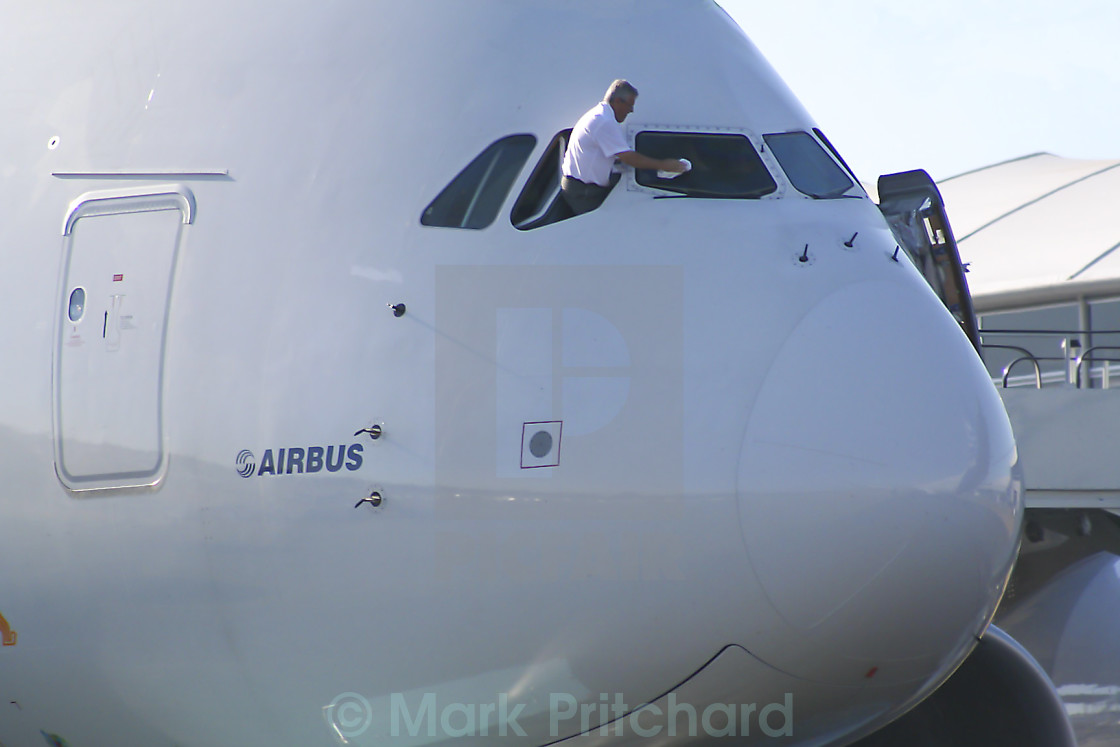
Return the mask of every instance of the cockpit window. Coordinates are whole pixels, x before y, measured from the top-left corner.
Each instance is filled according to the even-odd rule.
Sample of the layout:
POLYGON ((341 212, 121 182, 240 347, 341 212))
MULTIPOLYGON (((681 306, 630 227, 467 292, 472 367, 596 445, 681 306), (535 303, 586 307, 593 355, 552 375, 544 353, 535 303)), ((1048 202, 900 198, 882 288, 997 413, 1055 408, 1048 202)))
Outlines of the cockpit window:
POLYGON ((720 134, 644 131, 637 134, 635 144, 637 152, 655 158, 684 158, 692 163, 692 170, 673 179, 659 178, 655 170, 635 170, 635 179, 640 185, 692 197, 749 199, 758 198, 776 191, 777 185, 748 138, 741 134, 720 134))
POLYGON ((573 217, 573 213, 561 195, 562 162, 572 129, 568 128, 556 134, 533 171, 515 203, 511 213, 511 221, 516 228, 523 230, 533 229, 573 217))
POLYGON ((858 183, 859 181, 854 172, 845 160, 822 131, 818 128, 814 128, 813 132, 840 164, 854 181, 858 183))
POLYGON ((853 187, 853 182, 839 165, 825 152, 813 137, 806 132, 791 132, 764 135, 764 139, 795 188, 799 191, 814 198, 823 199, 840 197, 853 187))
POLYGON ((536 144, 536 137, 530 134, 519 134, 502 138, 489 146, 454 178, 428 206, 422 213, 421 222, 424 226, 482 229, 493 223, 515 180, 536 144))

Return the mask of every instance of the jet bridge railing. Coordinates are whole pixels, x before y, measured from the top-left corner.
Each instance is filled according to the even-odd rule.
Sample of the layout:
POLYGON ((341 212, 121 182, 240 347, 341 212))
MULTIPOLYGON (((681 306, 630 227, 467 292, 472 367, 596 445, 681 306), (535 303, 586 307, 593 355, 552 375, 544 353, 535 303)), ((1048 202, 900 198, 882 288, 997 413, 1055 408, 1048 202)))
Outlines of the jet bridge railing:
POLYGON ((1097 369, 1100 373, 1101 388, 1110 389, 1111 371, 1111 363, 1120 363, 1120 346, 1095 346, 1083 351, 1077 363, 1075 380, 1079 388, 1084 380, 1091 384, 1093 377, 1093 360, 1100 360, 1105 364, 1097 369), (1116 355, 1105 357, 1091 355, 1097 351, 1113 351, 1116 355), (1089 374, 1086 378, 1082 376, 1082 368, 1087 360, 1089 364, 1089 374))
POLYGON ((1042 388, 1042 376, 1041 367, 1038 358, 1025 348, 1011 345, 986 344, 982 344, 982 350, 995 349, 1001 349, 1017 351, 1023 354, 1004 367, 1002 371, 1002 383, 1004 388, 1008 388, 1009 377, 1012 370, 1019 362, 1032 362, 1035 372, 1036 388, 1042 388))
POLYGON ((1120 338, 1120 330, 1092 330, 1090 334, 1083 330, 1053 329, 981 329, 980 334, 983 341, 981 347, 983 351, 1009 351, 1020 354, 999 368, 992 368, 999 363, 992 360, 993 356, 985 355, 994 383, 1009 388, 1028 386, 1039 388, 1050 385, 1065 385, 1080 388, 1112 388, 1113 368, 1120 374, 1120 345, 1097 345, 1081 350, 1081 340, 1089 334, 1095 337, 1108 336, 1120 338), (1039 341, 1037 345, 1025 344, 1011 344, 1011 340, 991 341, 986 340, 1024 337, 1039 341), (1063 353, 1059 356, 1039 354, 1039 346, 1058 347, 1063 353), (1013 371, 1026 363, 1033 371, 1026 374, 1013 375, 1013 371))

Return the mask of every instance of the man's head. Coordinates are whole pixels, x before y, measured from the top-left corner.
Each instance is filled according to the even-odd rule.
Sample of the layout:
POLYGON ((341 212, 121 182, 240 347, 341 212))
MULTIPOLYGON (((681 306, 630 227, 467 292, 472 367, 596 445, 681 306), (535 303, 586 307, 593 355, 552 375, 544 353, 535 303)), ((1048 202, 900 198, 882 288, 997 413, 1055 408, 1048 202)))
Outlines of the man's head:
POLYGON ((629 82, 623 79, 617 79, 611 84, 606 93, 604 100, 613 110, 617 121, 621 123, 633 111, 638 92, 629 82))

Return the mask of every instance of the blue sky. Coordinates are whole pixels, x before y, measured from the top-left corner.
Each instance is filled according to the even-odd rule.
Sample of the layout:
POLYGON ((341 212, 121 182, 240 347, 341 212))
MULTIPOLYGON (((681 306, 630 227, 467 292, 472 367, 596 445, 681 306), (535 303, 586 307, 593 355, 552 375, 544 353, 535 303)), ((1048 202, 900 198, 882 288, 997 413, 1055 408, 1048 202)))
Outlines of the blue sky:
POLYGON ((1120 3, 1116 0, 944 0, 934 3, 909 0, 766 0, 718 0, 780 73, 863 181, 874 181, 879 174, 924 167, 936 180, 1000 161, 1041 151, 1077 158, 1120 158, 1120 3))

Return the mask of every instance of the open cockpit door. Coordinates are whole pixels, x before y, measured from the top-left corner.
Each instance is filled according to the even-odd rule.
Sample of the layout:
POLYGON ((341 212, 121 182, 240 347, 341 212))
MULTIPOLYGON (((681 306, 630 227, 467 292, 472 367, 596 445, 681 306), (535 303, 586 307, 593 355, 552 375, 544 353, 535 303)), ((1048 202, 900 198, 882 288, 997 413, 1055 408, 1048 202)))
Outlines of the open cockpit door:
POLYGON ((515 227, 521 230, 529 230, 561 221, 573 217, 573 213, 561 194, 562 165, 572 128, 568 128, 556 134, 533 170, 527 182, 514 205, 511 214, 511 221, 515 227))
POLYGON ((979 354, 981 349, 977 322, 963 267, 940 193, 935 183, 923 169, 880 176, 878 181, 879 207, 897 240, 959 323, 979 354))

